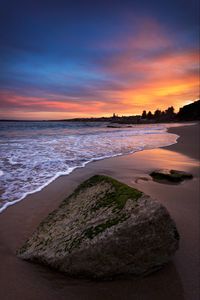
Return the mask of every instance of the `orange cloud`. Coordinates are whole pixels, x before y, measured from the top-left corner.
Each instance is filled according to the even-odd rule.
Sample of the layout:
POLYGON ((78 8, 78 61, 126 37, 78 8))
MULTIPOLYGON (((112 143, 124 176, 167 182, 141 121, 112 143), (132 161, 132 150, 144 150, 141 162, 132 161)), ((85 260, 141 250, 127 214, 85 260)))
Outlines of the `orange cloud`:
POLYGON ((107 96, 118 99, 124 104, 124 108, 122 112, 126 114, 132 112, 136 114, 141 113, 142 109, 153 110, 158 108, 163 109, 173 105, 177 111, 182 106, 189 102, 187 101, 199 98, 199 79, 197 70, 199 57, 198 53, 194 51, 176 52, 175 53, 171 52, 166 52, 161 55, 147 57, 142 60, 139 60, 130 54, 122 54, 116 57, 106 65, 104 71, 109 74, 116 74, 123 78, 126 83, 125 88, 120 91, 106 91, 107 96))
POLYGON ((141 20, 140 24, 136 26, 135 34, 104 43, 97 46, 106 51, 104 57, 95 62, 92 70, 105 78, 111 79, 111 83, 103 86, 96 85, 91 85, 87 88, 93 92, 72 97, 68 97, 63 94, 58 94, 46 93, 45 97, 28 97, 12 92, 5 91, 0 93, 0 99, 2 106, 0 114, 0 119, 10 114, 13 118, 52 119, 109 115, 114 112, 122 115, 139 114, 144 110, 148 110, 165 109, 169 106, 173 105, 176 109, 199 97, 199 80, 197 71, 199 59, 198 51, 183 49, 174 46, 174 40, 168 36, 158 23, 151 20, 141 20), (107 56, 107 52, 112 54, 107 56))
MULTIPOLYGON (((0 118, 4 118, 8 115, 12 113, 12 118, 17 119, 17 118, 24 119, 46 119, 44 118, 51 119, 73 117, 75 115, 80 117, 83 116, 88 116, 88 106, 91 114, 97 115, 101 109, 102 103, 97 101, 91 101, 89 102, 85 101, 81 103, 72 103, 70 100, 64 99, 64 102, 56 99, 56 95, 54 95, 54 100, 49 101, 49 98, 35 97, 30 97, 19 95, 15 95, 14 93, 6 92, 0 92, 0 99, 2 106, 0 114, 0 118)), ((58 99, 61 96, 57 95, 58 99)))

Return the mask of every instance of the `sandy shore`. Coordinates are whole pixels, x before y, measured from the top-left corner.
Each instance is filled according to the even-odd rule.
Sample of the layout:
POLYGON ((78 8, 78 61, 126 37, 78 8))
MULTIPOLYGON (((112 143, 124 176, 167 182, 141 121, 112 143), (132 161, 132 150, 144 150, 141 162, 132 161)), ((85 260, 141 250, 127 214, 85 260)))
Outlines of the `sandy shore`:
POLYGON ((63 176, 59 178, 40 192, 31 195, 19 203, 6 209, 0 216, 0 255, 1 259, 0 272, 0 299, 5 300, 19 299, 24 300, 34 300, 38 299, 53 300, 67 299, 71 300, 130 299, 142 300, 149 299, 180 299, 195 300, 199 299, 199 255, 200 251, 199 242, 199 160, 199 142, 198 137, 199 125, 171 128, 169 132, 180 135, 177 144, 165 148, 141 151, 134 154, 91 163, 84 168, 76 170, 68 176, 63 176), (155 198, 166 206, 176 223, 181 236, 180 248, 171 263, 160 271, 150 276, 143 278, 130 278, 106 282, 96 282, 81 280, 75 280, 41 266, 22 261, 16 257, 15 252, 30 235, 42 219, 60 203, 81 182, 94 174, 104 174, 109 175, 143 191, 155 198), (194 178, 179 185, 169 185, 156 183, 151 180, 148 173, 155 168, 173 168, 193 172, 194 178))

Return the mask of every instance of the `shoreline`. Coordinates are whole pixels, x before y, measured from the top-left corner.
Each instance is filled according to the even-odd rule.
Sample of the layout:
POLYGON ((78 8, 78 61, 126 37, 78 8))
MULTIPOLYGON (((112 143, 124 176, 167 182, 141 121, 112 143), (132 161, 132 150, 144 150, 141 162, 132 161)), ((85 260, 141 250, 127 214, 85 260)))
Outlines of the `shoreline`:
MULTIPOLYGON (((106 159, 112 159, 112 158, 124 156, 131 155, 138 152, 148 150, 150 149, 143 149, 141 150, 135 151, 125 154, 121 153, 117 154, 115 154, 112 156, 106 156, 98 158, 94 158, 90 160, 85 162, 82 166, 77 166, 69 168, 67 171, 63 172, 58 172, 44 184, 41 186, 32 191, 28 192, 27 192, 21 197, 20 198, 10 202, 6 202, 3 206, 0 207, 0 214, 9 207, 14 205, 24 200, 31 195, 37 193, 41 191, 60 177, 63 176, 68 176, 74 171, 77 169, 85 168, 88 164, 98 161, 102 161, 106 159)), ((171 133, 170 128, 177 128, 191 126, 196 124, 194 123, 189 123, 187 124, 183 123, 182 125, 174 123, 172 127, 170 126, 171 124, 169 123, 169 127, 167 128, 166 133, 170 133, 177 135, 176 142, 167 146, 161 146, 158 148, 164 148, 169 147, 177 143, 177 139, 180 137, 172 131, 171 133)), ((151 150, 155 149, 157 148, 151 148, 153 149, 151 150)))
POLYGON ((199 209, 198 197, 199 191, 199 164, 197 160, 199 156, 199 140, 197 141, 199 125, 168 128, 168 131, 179 135, 177 143, 166 147, 150 150, 145 150, 131 154, 106 159, 89 163, 83 168, 78 168, 68 175, 62 176, 58 178, 42 190, 28 196, 16 205, 12 205, 0 214, 0 236, 1 240, 0 255, 2 260, 1 269, 1 291, 3 300, 20 299, 31 299, 35 300, 41 297, 51 300, 68 298, 73 300, 86 299, 140 299, 170 299, 180 299, 197 300, 199 295, 198 275, 199 245, 198 235, 199 209), (15 252, 31 234, 42 219, 58 206, 61 201, 69 195, 80 182, 97 173, 113 176, 113 177, 141 190, 157 199, 165 205, 176 222, 181 235, 181 247, 170 264, 160 271, 146 278, 121 280, 111 282, 97 283, 72 279, 67 278, 63 275, 40 266, 24 262, 16 257, 15 252), (163 168, 167 166, 188 171, 194 173, 194 179, 177 186, 172 186, 156 183, 149 179, 148 174, 151 169, 157 167, 163 168), (51 283, 56 280, 56 286, 51 283))

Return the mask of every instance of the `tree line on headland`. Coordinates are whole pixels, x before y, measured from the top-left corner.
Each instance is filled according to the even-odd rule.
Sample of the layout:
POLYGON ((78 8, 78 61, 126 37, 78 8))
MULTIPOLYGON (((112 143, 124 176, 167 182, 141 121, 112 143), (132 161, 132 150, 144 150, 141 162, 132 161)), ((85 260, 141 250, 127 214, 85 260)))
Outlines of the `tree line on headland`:
MULTIPOLYGON (((168 107, 166 110, 162 111, 157 109, 153 112, 144 110, 141 115, 119 116, 114 113, 111 117, 101 117, 79 118, 68 119, 56 120, 42 120, 44 122, 50 121, 53 122, 61 121, 70 122, 105 122, 123 124, 139 124, 160 123, 190 121, 200 121, 200 99, 190 104, 183 106, 179 110, 176 114, 173 106, 168 107)), ((0 122, 7 121, 16 122, 20 122, 21 120, 4 119, 0 119, 0 122)), ((31 122, 34 120, 22 120, 27 122, 31 122)), ((37 122, 42 122, 39 119, 37 122)))
POLYGON ((179 109, 178 113, 175 113, 174 107, 172 106, 168 107, 166 110, 162 111, 158 109, 153 112, 144 110, 141 115, 119 116, 114 113, 113 116, 109 117, 87 118, 79 118, 67 120, 62 120, 65 121, 76 121, 99 122, 107 122, 123 124, 135 124, 164 123, 169 122, 192 121, 196 121, 200 120, 200 100, 198 100, 190 104, 186 105, 179 109))

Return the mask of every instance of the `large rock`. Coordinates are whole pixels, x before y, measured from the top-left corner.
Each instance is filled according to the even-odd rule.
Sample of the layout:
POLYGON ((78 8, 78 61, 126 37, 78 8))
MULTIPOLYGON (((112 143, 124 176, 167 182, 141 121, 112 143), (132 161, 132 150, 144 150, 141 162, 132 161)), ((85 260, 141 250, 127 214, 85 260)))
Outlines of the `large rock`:
POLYGON ((76 189, 72 195, 62 202, 58 209, 51 213, 39 226, 35 232, 18 252, 19 256, 24 259, 42 263, 50 266, 73 276, 81 276, 101 278, 110 277, 120 274, 147 274, 159 268, 167 262, 178 248, 179 236, 175 225, 165 207, 141 192, 115 180, 109 177, 96 175, 87 180, 76 189))

